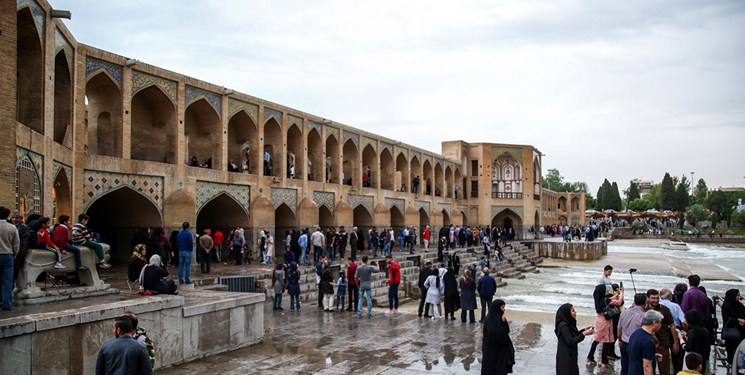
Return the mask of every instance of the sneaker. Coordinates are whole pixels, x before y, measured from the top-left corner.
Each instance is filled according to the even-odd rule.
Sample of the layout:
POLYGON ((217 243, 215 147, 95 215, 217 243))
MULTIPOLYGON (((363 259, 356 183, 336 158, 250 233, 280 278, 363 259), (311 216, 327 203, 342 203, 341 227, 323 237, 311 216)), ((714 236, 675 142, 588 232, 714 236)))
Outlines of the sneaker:
POLYGON ((105 261, 102 261, 98 264, 100 268, 106 269, 111 268, 111 265, 109 264, 104 260, 105 261))
POLYGON ((56 264, 55 262, 54 268, 57 269, 66 269, 66 268, 62 263, 58 262, 56 264))
POLYGON ((393 314, 393 310, 388 310, 386 313, 386 315, 393 314))
POLYGON ((436 317, 435 316, 431 316, 431 320, 436 320, 436 317))
POLYGON ((395 309, 393 310, 394 314, 398 314, 399 313, 398 310, 399 309, 395 309))
POLYGON ((76 269, 79 271, 88 271, 89 269, 87 267, 83 266, 79 267, 76 269))
POLYGON ((372 316, 372 314, 370 313, 366 316, 369 318, 373 317, 372 316))

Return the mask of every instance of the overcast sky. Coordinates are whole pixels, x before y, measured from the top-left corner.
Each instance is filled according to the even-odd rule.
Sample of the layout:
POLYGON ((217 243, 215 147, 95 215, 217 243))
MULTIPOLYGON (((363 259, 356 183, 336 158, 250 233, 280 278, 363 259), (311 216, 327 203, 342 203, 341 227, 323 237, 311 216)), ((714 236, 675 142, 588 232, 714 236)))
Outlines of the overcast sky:
POLYGON ((605 177, 625 188, 633 177, 660 182, 665 172, 705 179, 709 187, 744 186, 745 175, 745 1, 449 1, 150 1, 50 0, 54 8, 72 10, 72 20, 64 22, 80 42, 364 130, 440 153, 442 141, 459 139, 471 142, 529 144, 544 152, 543 172, 556 167, 567 181, 586 181, 594 194, 605 177))

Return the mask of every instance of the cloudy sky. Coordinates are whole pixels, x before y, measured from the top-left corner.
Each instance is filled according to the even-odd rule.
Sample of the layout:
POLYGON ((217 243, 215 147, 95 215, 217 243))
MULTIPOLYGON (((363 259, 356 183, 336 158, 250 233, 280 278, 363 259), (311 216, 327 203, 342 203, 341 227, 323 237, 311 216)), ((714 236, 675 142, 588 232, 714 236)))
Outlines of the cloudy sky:
POLYGON ((625 188, 633 177, 660 182, 665 172, 705 179, 709 187, 745 185, 745 1, 478 1, 456 2, 426 1, 148 1, 50 0, 54 8, 72 10, 72 20, 64 22, 80 42, 197 78, 439 153, 441 141, 460 139, 470 142, 530 144, 545 154, 543 169, 557 168, 568 181, 587 181, 594 194, 605 177, 625 188))

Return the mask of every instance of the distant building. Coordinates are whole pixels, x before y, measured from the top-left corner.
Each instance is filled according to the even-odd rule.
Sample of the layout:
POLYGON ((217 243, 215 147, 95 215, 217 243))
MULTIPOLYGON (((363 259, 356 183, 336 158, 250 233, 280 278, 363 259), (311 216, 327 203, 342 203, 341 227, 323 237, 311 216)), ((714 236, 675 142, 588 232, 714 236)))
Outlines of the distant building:
POLYGON ((638 183, 640 195, 648 194, 655 185, 654 181, 648 180, 650 181, 645 181, 638 179, 634 179, 633 182, 638 183))

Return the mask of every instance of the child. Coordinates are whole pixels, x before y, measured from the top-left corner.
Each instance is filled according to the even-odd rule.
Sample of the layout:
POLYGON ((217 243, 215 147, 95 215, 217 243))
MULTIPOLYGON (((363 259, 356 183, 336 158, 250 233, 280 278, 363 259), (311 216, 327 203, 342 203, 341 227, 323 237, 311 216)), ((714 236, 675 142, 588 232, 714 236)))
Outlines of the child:
POLYGON ((344 303, 346 292, 347 285, 346 272, 342 271, 338 280, 336 284, 332 284, 337 287, 336 300, 335 308, 335 312, 339 313, 344 307, 344 303))
POLYGON ((52 241, 48 230, 50 226, 51 221, 49 217, 43 217, 39 219, 40 228, 37 233, 37 239, 39 246, 43 246, 47 250, 55 253, 56 257, 56 262, 53 268, 59 269, 63 269, 67 268, 61 263, 62 254, 66 253, 65 250, 60 250, 52 241))

